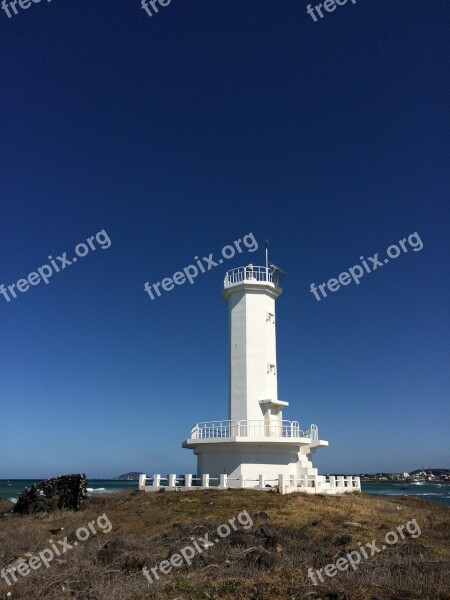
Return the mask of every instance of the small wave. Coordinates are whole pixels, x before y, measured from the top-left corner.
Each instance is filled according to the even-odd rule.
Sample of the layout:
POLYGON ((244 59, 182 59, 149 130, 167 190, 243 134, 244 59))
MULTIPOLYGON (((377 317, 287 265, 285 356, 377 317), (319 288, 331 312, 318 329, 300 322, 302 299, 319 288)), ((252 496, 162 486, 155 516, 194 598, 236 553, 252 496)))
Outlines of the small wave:
POLYGON ((400 496, 415 495, 411 492, 410 494, 401 493, 397 491, 371 491, 373 490, 369 491, 370 495, 374 495, 393 496, 400 496))
POLYGON ((423 485, 426 483, 424 482, 414 482, 410 485, 423 485))
POLYGON ((13 504, 17 503, 18 499, 17 497, 13 498, 8 498, 9 501, 15 503, 13 504))
POLYGON ((107 494, 112 493, 119 490, 109 489, 111 490, 109 490, 103 487, 99 487, 101 488, 87 488, 87 492, 90 494, 107 494))

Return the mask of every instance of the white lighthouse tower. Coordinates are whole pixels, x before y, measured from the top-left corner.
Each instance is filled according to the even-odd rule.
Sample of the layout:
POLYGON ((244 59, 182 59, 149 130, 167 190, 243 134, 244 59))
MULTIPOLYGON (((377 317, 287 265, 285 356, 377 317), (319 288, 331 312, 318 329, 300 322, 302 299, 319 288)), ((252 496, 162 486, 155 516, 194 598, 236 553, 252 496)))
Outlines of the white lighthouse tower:
POLYGON ((284 420, 282 411, 289 403, 278 399, 276 345, 276 318, 275 303, 282 291, 279 284, 284 272, 274 265, 269 265, 266 257, 266 266, 249 265, 231 270, 226 274, 222 296, 228 303, 229 325, 229 412, 227 421, 212 421, 198 423, 192 428, 190 438, 183 442, 183 448, 192 449, 197 457, 197 478, 207 478, 208 484, 223 487, 263 487, 284 481, 289 491, 308 491, 317 492, 320 486, 325 493, 335 493, 336 483, 335 478, 320 477, 311 462, 311 456, 319 447, 327 446, 328 442, 319 440, 317 426, 312 425, 304 430, 297 421, 284 420))

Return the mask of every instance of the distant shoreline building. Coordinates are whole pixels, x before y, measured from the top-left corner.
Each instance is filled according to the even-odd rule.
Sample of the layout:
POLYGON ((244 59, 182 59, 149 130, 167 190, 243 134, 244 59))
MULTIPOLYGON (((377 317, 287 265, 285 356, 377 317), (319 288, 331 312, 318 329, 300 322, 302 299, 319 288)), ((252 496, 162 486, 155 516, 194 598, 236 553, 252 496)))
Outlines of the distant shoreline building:
POLYGON ((317 425, 301 430, 299 421, 283 420, 283 410, 289 403, 278 399, 277 375, 275 302, 282 292, 279 283, 285 273, 274 265, 269 265, 266 256, 266 266, 249 265, 226 272, 222 296, 228 303, 229 325, 229 393, 228 420, 200 422, 193 427, 189 438, 183 442, 182 447, 193 450, 197 458, 197 474, 178 477, 173 474, 164 479, 159 474, 149 478, 144 475, 140 477, 140 488, 155 492, 163 485, 170 489, 194 489, 212 487, 254 488, 265 490, 277 487, 281 493, 295 492, 335 494, 361 490, 359 477, 347 476, 320 476, 312 463, 312 456, 319 448, 328 446, 328 442, 319 439, 317 425))

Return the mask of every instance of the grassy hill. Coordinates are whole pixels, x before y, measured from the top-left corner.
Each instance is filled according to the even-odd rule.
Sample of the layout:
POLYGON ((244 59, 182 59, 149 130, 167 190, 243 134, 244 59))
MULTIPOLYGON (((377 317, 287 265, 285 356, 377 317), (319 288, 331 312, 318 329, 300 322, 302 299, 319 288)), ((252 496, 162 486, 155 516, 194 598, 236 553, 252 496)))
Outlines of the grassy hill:
MULTIPOLYGON (((26 553, 35 555, 66 537, 72 548, 50 562, 48 569, 43 565, 25 576, 17 575, 18 581, 9 586, 0 578, 0 599, 91 600, 165 599, 179 600, 244 599, 263 600, 284 599, 373 600, 377 599, 430 600, 450 598, 450 508, 411 497, 399 498, 349 494, 345 497, 290 495, 239 490, 215 491, 178 492, 159 493, 127 492, 90 498, 81 511, 22 517, 8 514, 0 519, 0 566, 4 568, 26 553), (314 586, 307 569, 318 570, 356 550, 360 553, 361 563, 328 577, 322 572, 324 582, 314 586), (169 560, 195 541, 201 550, 206 534, 213 543, 190 559, 191 564, 170 565, 169 560), (94 525, 86 542, 77 541, 75 531, 96 522, 103 514, 111 525, 111 530, 94 525), (403 540, 396 529, 415 519, 420 530, 410 527, 413 535, 403 528, 403 540), (151 584, 142 573, 142 567, 157 568, 159 580, 153 575, 151 584), (399 543, 385 544, 385 534, 396 530, 399 543), (220 539, 217 528, 227 523, 231 533, 220 539), (383 544, 388 546, 371 556, 369 546, 374 540, 378 548, 383 544), (233 521, 234 529, 228 522, 240 514, 242 519, 233 521), (366 549, 367 559, 361 553, 361 546, 366 549), (252 523, 242 514, 250 515, 252 523)), ((5 500, 0 508, 4 512, 10 507, 5 500)))

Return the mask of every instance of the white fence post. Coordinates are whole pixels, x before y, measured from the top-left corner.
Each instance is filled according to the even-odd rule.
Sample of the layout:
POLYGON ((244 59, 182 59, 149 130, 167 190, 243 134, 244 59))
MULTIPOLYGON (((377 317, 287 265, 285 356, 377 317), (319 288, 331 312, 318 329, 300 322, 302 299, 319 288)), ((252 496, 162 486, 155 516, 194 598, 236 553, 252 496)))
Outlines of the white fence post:
POLYGON ((192 474, 186 474, 185 477, 185 487, 188 488, 192 486, 192 474))
POLYGON ((147 476, 144 474, 140 474, 139 477, 139 487, 138 489, 142 491, 145 491, 145 488, 147 476))
POLYGON ((262 490, 265 488, 265 479, 264 475, 259 475, 259 489, 262 490))
POLYGON ((219 487, 225 489, 227 486, 227 474, 220 474, 220 480, 219 487))
POLYGON ((283 474, 279 474, 278 478, 278 482, 280 494, 285 494, 285 475, 283 474))
POLYGON ((176 487, 176 474, 169 474, 168 481, 168 487, 170 488, 172 488, 176 487))
POLYGON ((202 477, 202 487, 204 487, 208 488, 209 486, 209 474, 203 474, 202 477))
POLYGON ((151 487, 158 488, 159 488, 161 484, 161 475, 159 474, 154 474, 153 477, 153 486, 151 487))

